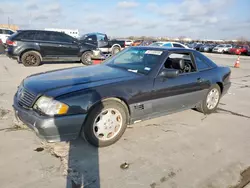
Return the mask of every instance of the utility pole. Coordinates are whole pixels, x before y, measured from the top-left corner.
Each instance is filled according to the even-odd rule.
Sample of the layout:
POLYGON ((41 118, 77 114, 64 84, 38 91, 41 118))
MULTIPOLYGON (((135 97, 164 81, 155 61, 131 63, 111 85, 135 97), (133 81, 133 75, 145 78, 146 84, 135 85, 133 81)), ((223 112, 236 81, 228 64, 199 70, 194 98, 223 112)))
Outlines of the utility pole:
POLYGON ((10 28, 10 18, 8 16, 8 28, 10 28))

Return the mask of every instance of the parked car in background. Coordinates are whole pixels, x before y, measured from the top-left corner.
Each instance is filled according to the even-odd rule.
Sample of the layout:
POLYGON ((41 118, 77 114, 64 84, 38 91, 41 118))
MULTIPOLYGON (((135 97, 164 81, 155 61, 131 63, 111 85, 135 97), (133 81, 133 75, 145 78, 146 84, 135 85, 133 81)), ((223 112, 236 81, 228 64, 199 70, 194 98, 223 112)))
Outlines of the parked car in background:
POLYGON ((249 50, 249 46, 247 45, 238 45, 234 47, 229 50, 229 53, 232 54, 240 55, 243 54, 247 54, 248 50, 249 50))
POLYGON ((1 39, 0 40, 0 54, 6 53, 5 52, 5 50, 4 45, 1 39))
POLYGON ((197 43, 188 43, 187 46, 192 49, 194 49, 194 47, 195 47, 197 43))
POLYGON ((202 52, 209 52, 209 50, 211 46, 211 44, 205 44, 201 46, 200 45, 199 51, 202 52))
POLYGON ((141 44, 143 40, 135 40, 134 42, 133 40, 132 46, 137 46, 141 44))
POLYGON ((142 42, 137 46, 147 46, 152 45, 150 44, 157 42, 154 40, 142 40, 142 42))
POLYGON ((189 48, 189 47, 181 43, 175 42, 170 42, 158 41, 153 43, 149 46, 158 46, 167 47, 174 48, 172 47, 183 48, 189 48))
POLYGON ((227 92, 231 85, 230 78, 231 70, 227 67, 217 66, 214 62, 205 56, 198 52, 190 49, 178 48, 163 48, 148 46, 146 47, 133 47, 124 49, 123 51, 105 61, 100 65, 72 68, 35 74, 25 78, 19 86, 14 98, 14 104, 13 104, 15 116, 32 129, 41 137, 50 142, 70 140, 76 139, 80 136, 96 147, 102 147, 112 145, 121 138, 128 125, 147 119, 188 109, 195 108, 206 115, 215 112, 221 98, 227 92))
POLYGON ((206 46, 209 44, 203 44, 199 47, 198 51, 203 52, 204 52, 205 45, 206 46))
POLYGON ((201 46, 205 45, 201 43, 197 43, 193 48, 194 49, 197 51, 199 51, 201 46))
POLYGON ((247 55, 250 56, 250 47, 247 52, 247 55))
POLYGON ((10 29, 4 28, 0 28, 0 38, 3 44, 5 45, 6 43, 7 38, 13 34, 14 33, 16 32, 10 29))
POLYGON ((81 43, 88 45, 90 45, 94 46, 94 47, 99 49, 101 52, 106 53, 112 53, 113 55, 119 52, 123 49, 125 48, 125 40, 120 40, 114 39, 112 40, 108 39, 107 35, 102 33, 90 33, 83 35, 80 39, 81 43))
POLYGON ((25 66, 38 66, 43 61, 81 61, 82 63, 87 65, 92 64, 91 58, 92 56, 92 51, 96 49, 96 46, 90 44, 82 43, 75 38, 61 32, 50 31, 40 30, 20 30, 14 34, 9 37, 6 43, 7 45, 6 51, 7 55, 11 58, 16 59, 20 62, 25 66))
POLYGON ((217 46, 213 48, 212 52, 217 53, 229 53, 229 51, 233 46, 230 44, 219 44, 221 45, 217 45, 217 46))
POLYGON ((133 40, 127 39, 125 41, 125 46, 127 47, 132 45, 133 44, 133 40))
POLYGON ((217 46, 217 44, 211 44, 207 46, 204 48, 205 53, 206 52, 212 52, 213 48, 217 46))

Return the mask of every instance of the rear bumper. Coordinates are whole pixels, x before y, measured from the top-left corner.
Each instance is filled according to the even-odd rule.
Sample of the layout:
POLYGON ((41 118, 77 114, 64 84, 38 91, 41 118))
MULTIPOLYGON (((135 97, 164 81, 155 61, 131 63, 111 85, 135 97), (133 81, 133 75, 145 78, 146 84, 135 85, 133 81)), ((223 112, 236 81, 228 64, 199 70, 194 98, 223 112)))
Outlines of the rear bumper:
POLYGON ((75 139, 79 136, 81 129, 82 126, 86 117, 86 114, 82 114, 66 116, 56 117, 49 117, 40 115, 34 111, 33 110, 25 109, 18 104, 15 96, 14 98, 14 102, 13 106, 15 114, 17 119, 21 121, 25 124, 31 129, 35 131, 35 132, 40 138, 44 139, 49 142, 63 141, 67 141, 75 139))
POLYGON ((5 52, 8 57, 14 59, 18 59, 19 57, 19 55, 15 53, 14 52, 14 48, 10 47, 6 47, 5 52))

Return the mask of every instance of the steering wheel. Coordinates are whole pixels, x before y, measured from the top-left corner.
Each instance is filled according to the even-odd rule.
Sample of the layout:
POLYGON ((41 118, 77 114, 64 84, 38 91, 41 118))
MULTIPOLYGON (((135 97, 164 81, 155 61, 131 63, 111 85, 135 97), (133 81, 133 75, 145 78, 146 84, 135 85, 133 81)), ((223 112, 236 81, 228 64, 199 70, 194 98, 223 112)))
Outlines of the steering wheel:
POLYGON ((188 73, 191 72, 192 67, 191 66, 188 62, 187 65, 186 63, 183 69, 183 73, 184 72, 188 73))

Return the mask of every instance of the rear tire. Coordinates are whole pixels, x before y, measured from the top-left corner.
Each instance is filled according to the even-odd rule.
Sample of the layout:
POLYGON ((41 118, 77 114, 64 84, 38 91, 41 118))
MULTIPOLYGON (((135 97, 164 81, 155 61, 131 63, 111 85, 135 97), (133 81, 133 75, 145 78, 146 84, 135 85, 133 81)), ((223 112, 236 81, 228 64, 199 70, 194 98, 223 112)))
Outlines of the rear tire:
POLYGON ((104 101, 93 108, 89 113, 85 123, 84 122, 83 128, 81 134, 82 138, 83 138, 96 147, 103 147, 111 145, 118 141, 122 136, 126 129, 127 125, 128 110, 124 107, 124 105, 117 101, 104 101))
POLYGON ((81 60, 82 64, 87 65, 92 65, 92 61, 91 58, 93 53, 91 51, 87 51, 83 53, 81 57, 81 60))
POLYGON ((205 114, 210 114, 216 111, 218 105, 220 100, 221 94, 221 90, 219 86, 220 85, 214 84, 216 85, 212 85, 205 96, 205 97, 201 103, 196 109, 201 112, 205 114), (213 101, 214 99, 214 103, 213 101))
POLYGON ((34 51, 27 51, 29 52, 25 52, 21 57, 21 61, 23 65, 27 67, 30 66, 39 66, 41 62, 40 54, 38 52, 34 51))

